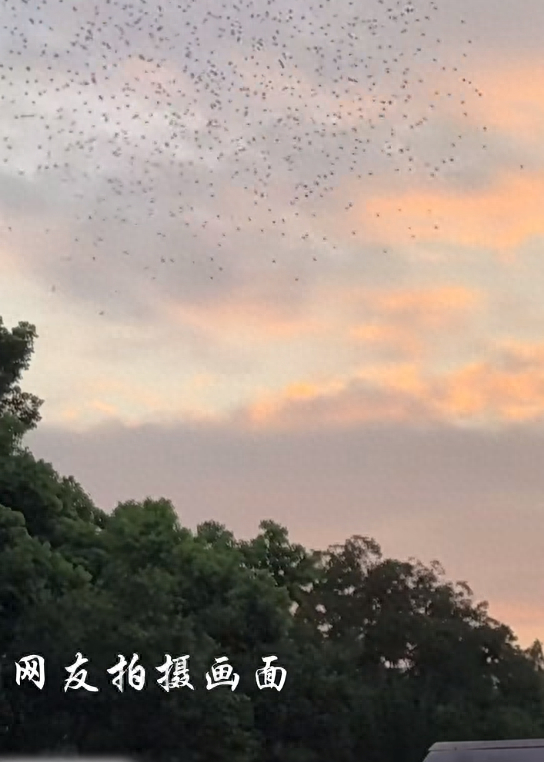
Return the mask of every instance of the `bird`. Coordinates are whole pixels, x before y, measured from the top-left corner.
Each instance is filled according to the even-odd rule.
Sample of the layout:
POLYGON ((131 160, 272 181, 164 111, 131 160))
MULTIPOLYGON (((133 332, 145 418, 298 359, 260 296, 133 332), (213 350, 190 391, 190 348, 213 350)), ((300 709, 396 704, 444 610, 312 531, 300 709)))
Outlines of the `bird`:
MULTIPOLYGON (((205 272, 208 280, 223 280, 237 261, 237 252, 252 250, 264 267, 277 264, 276 247, 293 259, 293 268, 310 246, 328 252, 357 245, 371 216, 365 216, 354 194, 371 193, 387 175, 395 183, 417 174, 425 182, 454 178, 469 128, 457 126, 473 118, 472 103, 486 94, 474 83, 465 62, 474 46, 465 17, 457 21, 461 52, 457 60, 447 59, 442 38, 433 31, 447 16, 445 0, 418 7, 403 0, 367 0, 364 17, 352 0, 309 0, 303 7, 274 0, 212 0, 205 4, 190 0, 151 5, 109 0, 105 3, 69 5, 61 0, 6 6, 4 31, 6 42, 0 67, 0 94, 5 128, 0 143, 0 165, 7 174, 46 186, 49 203, 62 205, 74 232, 70 245, 71 262, 97 268, 106 261, 115 273, 121 268, 164 283, 193 269, 205 272), (437 124, 443 130, 446 98, 453 139, 433 150, 428 139, 437 124), (337 208, 343 234, 328 227, 328 211, 337 208)), ((386 235, 390 212, 379 208, 371 219, 386 235)), ((490 130, 483 124, 488 140, 480 149, 490 153, 490 130)), ((310 261, 317 267, 323 258, 314 255, 310 261)))

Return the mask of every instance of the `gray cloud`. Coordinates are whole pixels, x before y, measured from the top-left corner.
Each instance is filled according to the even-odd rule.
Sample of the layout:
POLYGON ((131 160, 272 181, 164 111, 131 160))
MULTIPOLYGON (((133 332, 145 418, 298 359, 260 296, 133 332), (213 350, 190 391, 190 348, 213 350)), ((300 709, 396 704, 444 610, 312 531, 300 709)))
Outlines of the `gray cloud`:
POLYGON ((514 427, 495 432, 430 426, 378 426, 347 430, 327 428, 318 432, 286 433, 251 432, 226 426, 185 425, 128 427, 111 423, 81 434, 43 425, 27 439, 36 455, 51 459, 61 473, 73 473, 103 508, 111 509, 117 501, 149 495, 171 497, 185 525, 192 526, 211 517, 225 523, 241 536, 253 534, 260 520, 269 516, 288 526, 293 538, 319 548, 355 533, 374 535, 386 552, 400 558, 415 556, 426 562, 436 557, 443 562, 450 578, 468 579, 478 597, 490 598, 491 605, 524 603, 537 609, 541 605, 538 581, 544 571, 544 562, 538 544, 544 528, 544 518, 539 506, 544 489, 544 436, 540 427, 514 427))

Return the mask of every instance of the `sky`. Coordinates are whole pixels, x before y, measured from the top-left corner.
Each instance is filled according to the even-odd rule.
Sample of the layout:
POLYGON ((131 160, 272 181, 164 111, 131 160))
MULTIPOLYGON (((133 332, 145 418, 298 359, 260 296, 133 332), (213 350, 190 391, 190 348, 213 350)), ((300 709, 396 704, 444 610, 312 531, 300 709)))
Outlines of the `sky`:
POLYGON ((488 600, 490 615, 511 626, 523 647, 544 636, 540 541, 544 533, 544 305, 541 297, 544 170, 544 54, 541 43, 544 9, 541 0, 435 1, 325 0, 292 5, 286 0, 89 2, 27 0, 5 5, 0 17, 0 101, 0 314, 8 328, 23 320, 36 324, 39 339, 23 387, 44 399, 40 427, 26 439, 34 453, 78 480, 101 508, 111 511, 120 500, 170 497, 187 527, 215 518, 243 538, 255 535, 260 521, 269 517, 287 526, 292 540, 320 549, 359 533, 377 539, 385 556, 441 561, 450 580, 467 580, 478 600, 488 600))

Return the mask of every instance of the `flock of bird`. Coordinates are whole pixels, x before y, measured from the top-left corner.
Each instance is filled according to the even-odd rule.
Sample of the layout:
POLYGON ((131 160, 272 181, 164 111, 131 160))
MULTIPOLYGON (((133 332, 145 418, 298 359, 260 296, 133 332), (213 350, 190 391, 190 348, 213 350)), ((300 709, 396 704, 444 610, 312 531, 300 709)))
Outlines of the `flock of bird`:
MULTIPOLYGON (((290 0, 129 0, 17 0, 4 4, 0 20, 3 53, 0 66, 0 117, 3 127, 0 142, 0 172, 29 188, 39 186, 70 215, 69 259, 92 262, 123 259, 158 279, 179 262, 200 267, 206 278, 222 278, 239 251, 273 266, 310 262, 359 243, 368 227, 363 200, 392 182, 406 188, 407 177, 431 183, 453 176, 462 162, 464 146, 485 148, 485 125, 476 126, 470 110, 483 95, 465 71, 473 40, 459 41, 465 20, 456 17, 455 46, 437 35, 443 11, 435 0, 311 0, 298 4, 290 0)), ((3 209, 5 235, 18 222, 3 209)), ((406 219, 406 239, 416 237, 406 219)))

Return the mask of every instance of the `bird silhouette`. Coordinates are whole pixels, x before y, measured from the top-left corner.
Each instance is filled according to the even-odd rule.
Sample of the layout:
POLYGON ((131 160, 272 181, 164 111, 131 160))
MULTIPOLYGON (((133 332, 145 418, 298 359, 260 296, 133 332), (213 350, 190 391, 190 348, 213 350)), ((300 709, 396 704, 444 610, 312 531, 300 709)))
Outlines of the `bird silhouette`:
MULTIPOLYGON (((434 1, 368 0, 363 14, 352 0, 314 0, 290 8, 288 0, 240 0, 236 3, 189 0, 126 3, 119 0, 71 5, 61 0, 40 0, 5 6, 0 87, 4 125, 0 148, 1 171, 30 184, 39 181, 71 217, 71 262, 122 262, 154 279, 172 279, 172 268, 200 267, 211 279, 225 277, 238 252, 254 250, 253 256, 275 265, 277 251, 315 263, 322 260, 312 252, 356 248, 371 219, 358 199, 379 187, 385 176, 398 185, 405 175, 436 182, 454 177, 477 121, 471 106, 485 94, 473 82, 465 62, 474 41, 465 37, 466 18, 457 19, 457 33, 465 42, 454 67, 444 51, 445 39, 434 32, 443 22, 443 6, 434 1), (341 226, 330 224, 331 214, 344 220, 341 226), (443 139, 433 140, 438 123, 443 139), (213 253, 222 251, 221 266, 213 253)), ((392 220, 389 209, 374 211, 371 222, 386 231, 392 220)), ((428 235, 440 229, 434 220, 429 220, 428 235)), ((489 141, 478 146, 489 153, 489 141)))

